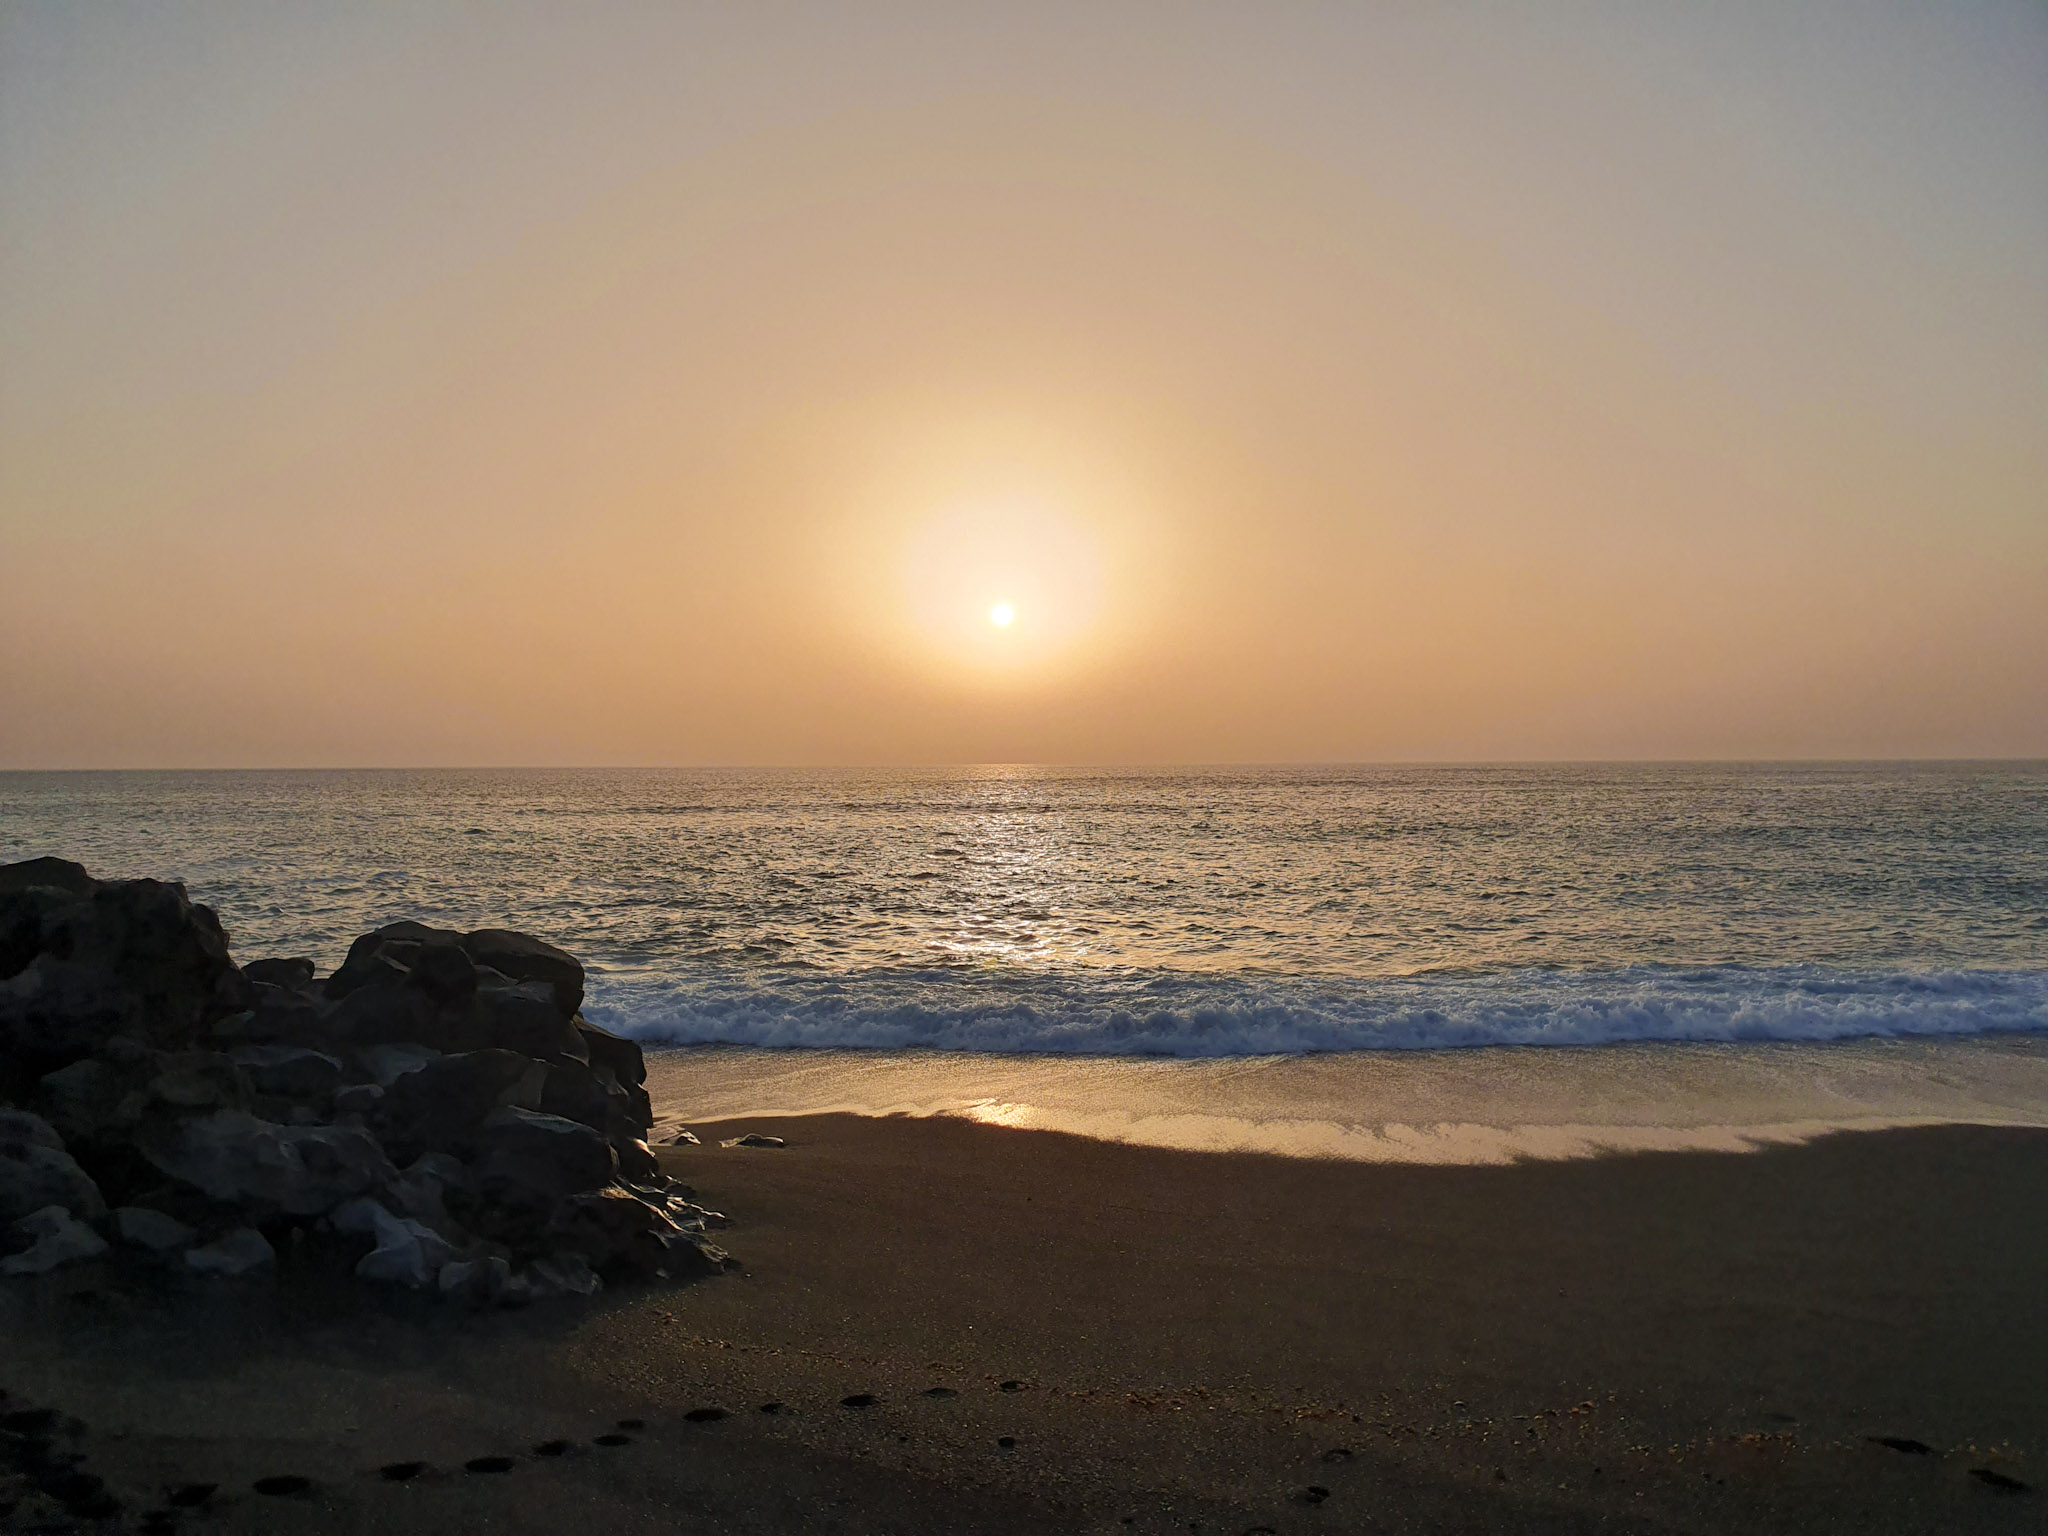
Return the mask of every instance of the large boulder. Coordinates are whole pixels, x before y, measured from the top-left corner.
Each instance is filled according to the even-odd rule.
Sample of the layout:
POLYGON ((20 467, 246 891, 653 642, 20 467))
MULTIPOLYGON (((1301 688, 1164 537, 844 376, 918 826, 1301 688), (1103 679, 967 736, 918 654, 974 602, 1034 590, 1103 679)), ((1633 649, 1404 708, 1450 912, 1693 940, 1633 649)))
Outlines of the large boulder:
POLYGON ((285 1126, 259 1120, 244 1111, 222 1110, 203 1117, 145 1123, 136 1134, 136 1147, 159 1172, 219 1203, 238 1206, 261 1218, 279 1213, 306 1216, 322 1214, 341 1202, 380 1187, 395 1177, 397 1172, 374 1137, 363 1128, 328 1125, 285 1126))
POLYGON ((0 867, 0 1049, 46 1069, 86 1056, 111 1034, 129 1034, 166 1049, 193 1043, 213 1020, 250 1006, 254 992, 229 957, 226 935, 212 909, 191 902, 181 884, 147 880, 98 882, 64 861, 37 860, 0 867))
POLYGON ((442 1056, 390 1080, 380 1105, 379 1123, 387 1142, 401 1159, 409 1159, 427 1150, 467 1155, 473 1148, 478 1129, 494 1111, 508 1106, 539 1107, 548 1070, 547 1065, 509 1050, 480 1050, 442 1056))
POLYGON ((617 1163, 612 1147, 599 1132, 577 1121, 510 1106, 493 1111, 479 1129, 475 1162, 479 1191, 488 1203, 521 1213, 548 1210, 565 1198, 604 1187, 616 1177, 617 1163))
POLYGON ((11 1224, 51 1206, 96 1220, 107 1209, 98 1186, 69 1153, 62 1138, 48 1122, 23 1110, 0 1109, 0 1225, 11 1224))
POLYGON ((16 1242, 27 1244, 23 1249, 0 1262, 0 1274, 13 1275, 41 1274, 67 1263, 96 1257, 107 1252, 108 1243, 63 1206, 52 1204, 11 1223, 10 1231, 16 1242))

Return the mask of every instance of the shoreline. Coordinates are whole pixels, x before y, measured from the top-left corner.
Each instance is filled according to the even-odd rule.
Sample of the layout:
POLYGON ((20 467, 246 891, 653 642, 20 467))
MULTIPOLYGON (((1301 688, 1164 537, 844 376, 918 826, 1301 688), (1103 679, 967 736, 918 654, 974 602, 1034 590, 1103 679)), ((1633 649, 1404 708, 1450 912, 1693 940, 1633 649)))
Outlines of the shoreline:
POLYGON ((1496 1163, 1659 1151, 1742 1151, 1838 1133, 1942 1125, 2048 1128, 2048 1035, 2010 1033, 1966 1037, 1814 1042, 1631 1042, 1592 1046, 1488 1046, 1424 1052, 1356 1052, 1208 1059, 1055 1056, 931 1051, 838 1050, 646 1043, 658 1134, 707 1120, 833 1114, 947 1116, 1146 1146, 1404 1163, 1496 1163))
POLYGON ((705 1145, 663 1150, 662 1164, 730 1216, 740 1274, 494 1316, 419 1315, 307 1279, 218 1292, 200 1309, 126 1302, 71 1270, 9 1295, 9 1390, 83 1419, 88 1466, 118 1487, 196 1476, 219 1482, 204 1528, 231 1530, 487 1529, 724 1530, 1389 1530, 2012 1531, 2037 1529, 2048 1462, 2048 1330, 2037 1295, 2048 1261, 2048 1132, 1949 1127, 1840 1136, 1747 1154, 1660 1153, 1498 1166, 1434 1166, 1169 1150, 937 1118, 807 1117, 703 1124, 705 1145), (294 1471, 313 1485, 289 1499, 251 1494, 252 1479, 294 1471), (721 1149, 715 1141, 760 1127, 788 1139, 783 1149, 721 1149), (615 1449, 591 1443, 620 1418, 644 1421, 615 1449), (430 1463, 402 1486, 379 1480, 379 1464, 430 1463), (466 1460, 509 1456, 505 1475, 463 1472, 466 1460), (1972 1475, 1978 1467, 2038 1489, 2007 1491, 1972 1475), (577 1442, 559 1459, 531 1453, 555 1436, 577 1442), (1870 1436, 1924 1444, 1926 1454, 1891 1450, 1870 1436))

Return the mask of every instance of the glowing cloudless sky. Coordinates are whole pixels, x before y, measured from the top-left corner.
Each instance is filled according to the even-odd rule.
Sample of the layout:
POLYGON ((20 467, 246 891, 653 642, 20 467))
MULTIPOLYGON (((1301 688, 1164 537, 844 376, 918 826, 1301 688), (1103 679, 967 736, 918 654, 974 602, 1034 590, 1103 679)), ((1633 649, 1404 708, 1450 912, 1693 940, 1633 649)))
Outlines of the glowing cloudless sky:
POLYGON ((0 766, 2048 755, 2048 10, 2033 1, 1489 5, 41 4, 0 7, 0 766))

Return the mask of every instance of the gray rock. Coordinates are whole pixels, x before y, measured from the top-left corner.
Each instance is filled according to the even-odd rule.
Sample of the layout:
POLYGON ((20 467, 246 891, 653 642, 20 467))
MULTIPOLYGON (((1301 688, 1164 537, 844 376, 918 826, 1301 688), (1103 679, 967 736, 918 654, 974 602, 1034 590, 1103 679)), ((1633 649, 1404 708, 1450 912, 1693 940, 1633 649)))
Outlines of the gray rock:
POLYGON ((616 1175, 616 1154, 600 1133, 581 1123, 512 1106, 496 1110, 484 1120, 477 1137, 477 1184, 485 1200, 526 1213, 552 1207, 564 1197, 602 1188, 616 1175))
POLYGON ((445 1009, 466 1009, 478 989, 478 971, 475 963, 455 941, 434 941, 419 945, 408 966, 407 984, 423 991, 436 1006, 445 1009))
POLYGON ((444 1152, 429 1152, 423 1154, 388 1186, 387 1197, 406 1215, 422 1220, 439 1229, 445 1229, 450 1220, 446 1202, 449 1190, 465 1191, 472 1185, 467 1171, 458 1159, 444 1152))
POLYGON ((192 1229, 166 1213, 145 1207, 126 1206, 115 1210, 113 1214, 116 1229, 123 1242, 157 1252, 186 1248, 196 1236, 192 1229))
POLYGON ((718 1144, 723 1148, 762 1148, 773 1149, 786 1147, 787 1143, 781 1138, 760 1133, 750 1133, 738 1137, 725 1139, 718 1144))
POLYGON ((382 1117, 387 1142, 399 1157, 430 1149, 466 1154, 472 1149, 478 1128, 493 1111, 505 1106, 538 1107, 548 1069, 544 1064, 512 1051, 480 1050, 443 1056, 392 1081, 386 1089, 382 1117))
POLYGON ((525 1273, 536 1295, 565 1295, 588 1296, 598 1293, 603 1288, 603 1281, 579 1254, 563 1253, 532 1261, 525 1273))
POLYGON ((122 1103, 131 1088, 127 1075, 99 1057, 87 1057, 43 1076, 34 1095, 37 1106, 68 1143, 88 1139, 113 1126, 120 1117, 122 1103))
POLYGON ((473 1260, 458 1260, 444 1265, 437 1276, 437 1288, 444 1299, 457 1300, 476 1308, 523 1305, 535 1298, 533 1286, 524 1275, 515 1275, 509 1261, 500 1255, 489 1255, 473 1260))
POLYGON ((196 1272, 224 1277, 236 1276, 275 1262, 275 1251, 262 1234, 252 1227, 239 1227, 227 1233, 214 1243, 188 1249, 185 1254, 185 1264, 196 1272))
POLYGON ((362 1197, 337 1206, 331 1218, 337 1231, 372 1237, 376 1247, 359 1261, 354 1271, 358 1277, 370 1281, 422 1287, 435 1282, 443 1266, 457 1259, 457 1250, 446 1238, 418 1218, 396 1215, 374 1200, 362 1197))
POLYGON ((99 886, 83 865, 66 860, 46 856, 0 865, 0 893, 12 893, 38 887, 60 891, 75 896, 89 896, 99 886))
POLYGON ((96 1182, 76 1163, 53 1127, 37 1116, 18 1110, 0 1110, 0 1224, 15 1222, 51 1206, 95 1219, 105 1213, 105 1205, 96 1182))
POLYGON ((242 967, 243 973, 251 982, 282 989, 288 992, 303 992, 315 985, 316 965, 310 958, 293 957, 289 958, 266 958, 247 963, 242 967))
POLYGON ((341 1085, 343 1070, 340 1059, 321 1051, 292 1045, 248 1045, 229 1052, 231 1061, 241 1068, 256 1093, 301 1100, 324 1100, 341 1085))
POLYGON ((142 1027, 143 1000, 116 978, 91 964, 40 953, 0 985, 0 1051, 40 1068, 55 1068, 89 1054, 103 1039, 142 1027))
POLYGON ((583 1054, 593 1068, 607 1070, 624 1086, 634 1089, 645 1084, 644 1054, 637 1042, 615 1034, 589 1022, 578 1015, 573 1022, 583 1045, 583 1054))
POLYGON ((149 880, 90 883, 90 889, 68 890, 40 882, 0 896, 0 925, 10 974, 0 986, 0 1047, 48 1071, 90 1053, 110 1033, 129 1033, 160 1049, 188 1046, 216 1019, 252 1005, 253 989, 229 958, 225 934, 211 909, 192 903, 181 885, 149 880))
POLYGON ((321 1214, 342 1201, 389 1183, 397 1174, 376 1139, 362 1128, 330 1125, 281 1126, 232 1109, 201 1118, 144 1124, 135 1137, 138 1150, 157 1170, 219 1202, 238 1205, 255 1213, 321 1214))
POLYGON ((399 1077, 419 1069, 442 1056, 441 1052, 416 1043, 389 1043, 369 1046, 356 1052, 355 1059, 363 1070, 369 1072, 379 1088, 389 1089, 399 1077))
POLYGON ((661 1206, 615 1185, 572 1195, 558 1204, 548 1228, 548 1241, 557 1251, 579 1254, 599 1273, 646 1276, 661 1272, 676 1274, 708 1273, 722 1265, 725 1255, 696 1234, 682 1230, 661 1206))
POLYGON ((14 1276, 40 1274, 70 1262, 97 1257, 107 1251, 108 1245, 92 1228, 79 1221, 62 1206, 53 1204, 42 1208, 10 1224, 13 1233, 30 1241, 29 1248, 0 1261, 0 1274, 14 1276))
POLYGON ((147 1087, 149 1100, 178 1112, 205 1112, 210 1110, 247 1107, 250 1084, 231 1058, 223 1053, 204 1051, 167 1052, 158 1060, 158 1071, 147 1087))
POLYGON ((536 938, 510 930, 484 929, 465 935, 459 942, 475 963, 519 982, 542 982, 550 988, 561 1016, 571 1018, 580 1010, 584 992, 585 974, 583 966, 569 953, 536 938))
POLYGON ((384 1089, 374 1083, 348 1085, 337 1090, 333 1098, 333 1107, 337 1120, 351 1115, 361 1120, 379 1112, 384 1096, 384 1089))

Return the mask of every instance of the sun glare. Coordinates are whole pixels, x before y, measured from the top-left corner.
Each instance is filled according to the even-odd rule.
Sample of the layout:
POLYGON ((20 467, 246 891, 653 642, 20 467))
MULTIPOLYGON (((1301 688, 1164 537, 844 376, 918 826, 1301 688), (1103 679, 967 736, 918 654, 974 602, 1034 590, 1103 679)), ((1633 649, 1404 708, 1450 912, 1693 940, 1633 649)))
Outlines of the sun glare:
POLYGON ((1007 627, 1012 623, 1015 616, 1013 605, 1005 602, 994 605, 989 612, 989 621, 997 627, 1007 627))

